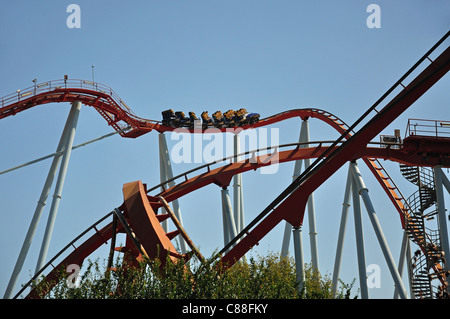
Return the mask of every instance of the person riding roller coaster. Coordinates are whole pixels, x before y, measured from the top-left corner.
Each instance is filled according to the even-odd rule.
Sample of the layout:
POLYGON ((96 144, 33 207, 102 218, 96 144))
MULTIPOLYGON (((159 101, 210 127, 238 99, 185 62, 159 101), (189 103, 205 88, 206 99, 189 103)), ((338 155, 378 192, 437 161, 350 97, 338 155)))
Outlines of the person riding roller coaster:
MULTIPOLYGON (((242 108, 237 111, 229 110, 223 114, 220 110, 212 114, 212 118, 208 116, 208 112, 206 111, 202 112, 201 117, 203 130, 211 126, 219 128, 226 127, 232 127, 243 126, 243 125, 256 123, 259 119, 260 115, 257 113, 248 113, 246 109, 242 108)), ((167 126, 180 127, 186 127, 193 128, 196 120, 199 120, 194 112, 189 112, 189 117, 185 117, 184 113, 180 111, 175 112, 171 109, 162 112, 163 117, 162 124, 167 126)))

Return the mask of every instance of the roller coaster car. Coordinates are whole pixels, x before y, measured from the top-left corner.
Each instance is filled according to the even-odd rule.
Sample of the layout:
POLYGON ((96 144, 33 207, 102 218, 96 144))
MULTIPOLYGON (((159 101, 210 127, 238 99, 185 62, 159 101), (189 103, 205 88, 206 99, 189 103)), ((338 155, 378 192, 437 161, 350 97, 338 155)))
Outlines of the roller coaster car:
POLYGON ((191 111, 192 112, 187 113, 189 114, 189 127, 192 128, 193 128, 196 120, 198 120, 198 119, 195 113, 191 111))
POLYGON ((175 114, 173 110, 171 109, 168 110, 162 112, 163 119, 162 122, 163 125, 166 125, 171 126, 172 124, 173 119, 175 118, 175 114))
POLYGON ((260 115, 259 113, 249 113, 248 115, 247 113, 245 120, 245 124, 251 124, 255 123, 259 121, 260 115))
POLYGON ((234 123, 235 113, 237 113, 233 110, 229 110, 223 114, 224 120, 224 124, 229 127, 230 127, 234 126, 235 122, 234 123))
POLYGON ((235 125, 239 126, 245 124, 245 120, 248 113, 246 109, 242 108, 235 112, 234 119, 234 121, 235 125))
POLYGON ((205 112, 202 112, 201 117, 203 125, 203 127, 204 129, 208 127, 208 126, 213 124, 213 122, 211 118, 211 117, 208 116, 208 112, 207 111, 203 111, 205 112))
POLYGON ((223 120, 224 122, 223 116, 221 111, 216 111, 216 112, 212 114, 214 125, 214 126, 219 127, 221 127, 223 124, 223 120))
POLYGON ((177 127, 180 127, 190 123, 190 119, 186 117, 185 116, 184 112, 178 111, 176 112, 175 113, 175 117, 173 121, 173 125, 177 127))

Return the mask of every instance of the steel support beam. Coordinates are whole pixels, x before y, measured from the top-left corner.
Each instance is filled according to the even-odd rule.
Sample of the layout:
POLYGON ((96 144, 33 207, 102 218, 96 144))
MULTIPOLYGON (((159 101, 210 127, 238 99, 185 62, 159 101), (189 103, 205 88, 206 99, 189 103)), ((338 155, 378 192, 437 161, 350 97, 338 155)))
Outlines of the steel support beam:
POLYGON ((415 295, 414 294, 413 288, 411 284, 412 272, 412 267, 411 263, 412 259, 412 254, 410 242, 409 240, 407 241, 406 252, 407 266, 409 282, 410 293, 411 299, 413 299, 415 295))
MULTIPOLYGON (((233 185, 234 217, 236 224, 236 229, 238 233, 244 228, 244 216, 243 195, 242 174, 238 174, 233 177, 233 185)), ((234 151, 235 159, 234 157, 235 162, 239 161, 241 158, 236 155, 240 153, 240 137, 237 132, 234 136, 234 151)))
POLYGON ((450 182, 446 175, 442 172, 441 176, 442 178, 442 182, 448 193, 450 194, 450 182))
MULTIPOLYGON (((159 136, 159 145, 160 167, 160 179, 162 183, 173 178, 173 172, 165 135, 162 132, 159 136)), ((175 199, 172 203, 172 208, 175 215, 182 226, 183 224, 180 207, 178 199, 175 199)), ((180 246, 181 251, 184 255, 188 250, 187 245, 184 239, 180 237, 178 238, 180 246)), ((166 219, 162 224, 164 230, 168 233, 168 224, 166 219)), ((168 187, 172 187, 176 184, 172 181, 168 183, 168 187)))
POLYGON ((298 288, 297 288, 299 292, 303 289, 305 278, 304 263, 302 243, 301 228, 299 227, 294 227, 292 231, 293 231, 294 250, 296 270, 296 278, 298 286, 298 288))
POLYGON ((52 185, 61 160, 62 152, 64 151, 65 143, 67 139, 69 129, 73 120, 74 112, 74 107, 72 107, 69 113, 54 156, 45 182, 33 216, 18 258, 8 285, 4 295, 5 299, 11 298, 13 290, 16 284, 33 239, 36 230, 49 194, 52 185))
POLYGON ((350 199, 352 186, 353 176, 350 168, 349 167, 346 185, 344 194, 344 198, 340 223, 339 233, 337 243, 335 262, 334 266, 332 282, 333 288, 333 297, 336 297, 337 290, 338 286, 338 282, 342 258, 346 227, 347 220, 350 203, 350 199))
MULTIPOLYGON (((402 242, 401 247, 399 260, 398 267, 398 271, 401 277, 402 277, 403 270, 409 246, 409 239, 406 231, 404 231, 403 234, 402 242)), ((394 299, 398 299, 399 293, 398 289, 396 288, 394 292, 394 299)))
POLYGON ((386 261, 397 290, 399 290, 400 297, 403 299, 407 299, 407 294, 400 276, 391 253, 377 216, 372 204, 372 203, 368 194, 368 190, 365 185, 357 166, 352 166, 354 178, 360 194, 362 198, 377 238, 382 251, 386 261))
MULTIPOLYGON (((434 167, 435 182, 436 192, 436 202, 438 213, 439 233, 440 237, 440 241, 442 249, 447 259, 450 258, 450 252, 448 232, 448 225, 447 227, 448 220, 446 212, 444 196, 443 187, 443 173, 441 167, 434 167)), ((445 269, 446 271, 450 270, 448 263, 445 263, 445 269)))
MULTIPOLYGON (((355 179, 353 179, 352 184, 352 192, 353 206, 354 216, 355 232, 357 253, 358 267, 360 285, 361 295, 361 299, 367 299, 369 298, 367 282, 366 266, 365 259, 364 239, 363 230, 361 207, 359 195, 358 190, 355 179)), ((356 163, 350 163, 353 171, 357 165, 356 163)))
MULTIPOLYGON (((318 270, 319 268, 318 254, 317 235, 315 216, 314 196, 314 192, 312 192, 309 197, 307 202, 308 214, 308 223, 310 240, 311 260, 312 266, 318 270)), ((302 125, 302 129, 304 129, 305 135, 305 142, 310 142, 309 124, 308 120, 303 120, 302 125)), ((311 165, 311 160, 308 158, 304 160, 305 164, 305 170, 311 165)), ((309 147, 309 144, 306 144, 302 147, 309 147)))
MULTIPOLYGON (((318 261, 318 254, 317 235, 315 217, 314 195, 312 192, 307 203, 310 241, 311 257, 311 263, 313 267, 317 269, 319 268, 318 261)), ((289 252, 290 234, 291 235, 292 225, 286 221, 281 252, 281 257, 287 257, 289 252)), ((309 123, 307 119, 302 121, 299 139, 299 143, 306 143, 310 141, 309 127, 309 123)), ((293 178, 293 182, 300 176, 303 162, 304 161, 306 170, 310 165, 310 159, 306 159, 304 160, 299 160, 295 162, 293 178)), ((310 146, 308 144, 304 144, 299 147, 302 148, 306 148, 310 146)))
POLYGON ((232 206, 230 198, 228 189, 224 187, 221 191, 222 205, 223 226, 224 238, 224 245, 227 245, 237 234, 236 226, 233 213, 232 206))
POLYGON ((61 165, 56 184, 52 202, 41 248, 38 259, 35 272, 37 273, 45 264, 45 262, 50 243, 55 221, 61 198, 71 152, 80 110, 82 105, 80 101, 76 101, 72 103, 73 117, 69 126, 64 148, 61 163, 61 165))
MULTIPOLYGON (((289 247, 290 243, 291 233, 293 229, 292 225, 288 222, 286 220, 281 252, 281 256, 283 257, 287 257, 289 253, 289 247)), ((300 176, 303 163, 303 160, 296 160, 294 166, 294 170, 292 178, 293 182, 294 181, 300 176)), ((299 143, 301 143, 305 142, 305 136, 304 127, 302 124, 299 137, 299 143)))

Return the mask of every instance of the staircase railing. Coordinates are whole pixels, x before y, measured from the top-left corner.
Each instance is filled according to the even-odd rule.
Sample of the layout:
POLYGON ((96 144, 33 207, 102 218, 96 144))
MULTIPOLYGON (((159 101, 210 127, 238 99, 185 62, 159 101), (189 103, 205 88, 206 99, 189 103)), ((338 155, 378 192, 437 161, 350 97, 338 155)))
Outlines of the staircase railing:
POLYGON ((430 219, 436 214, 436 210, 426 213, 424 212, 436 203, 436 195, 433 170, 422 167, 423 168, 408 166, 400 163, 400 169, 403 176, 413 184, 418 186, 418 190, 406 200, 411 210, 411 214, 406 223, 406 230, 409 236, 419 247, 410 263, 411 275, 410 281, 412 290, 416 298, 422 299, 441 298, 448 297, 441 285, 437 288, 432 285, 432 281, 438 279, 442 284, 446 283, 446 273, 442 270, 441 263, 445 261, 440 244, 440 240, 439 231, 430 229, 425 226, 425 220, 430 219))

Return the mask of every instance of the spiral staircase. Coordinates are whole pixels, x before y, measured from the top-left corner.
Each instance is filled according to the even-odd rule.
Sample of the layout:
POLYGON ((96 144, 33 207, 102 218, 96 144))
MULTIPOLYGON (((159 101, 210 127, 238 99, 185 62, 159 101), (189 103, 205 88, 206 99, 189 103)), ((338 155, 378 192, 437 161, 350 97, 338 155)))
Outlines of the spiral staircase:
POLYGON ((409 237, 419 248, 415 252, 410 264, 410 275, 411 291, 417 299, 448 298, 446 276, 448 276, 441 265, 445 262, 444 254, 441 247, 439 232, 426 227, 425 222, 433 219, 437 213, 436 205, 436 194, 433 170, 425 167, 416 167, 400 164, 400 170, 403 176, 409 181, 418 187, 418 190, 410 196, 407 200, 410 210, 410 214, 406 221, 405 228, 409 237))

